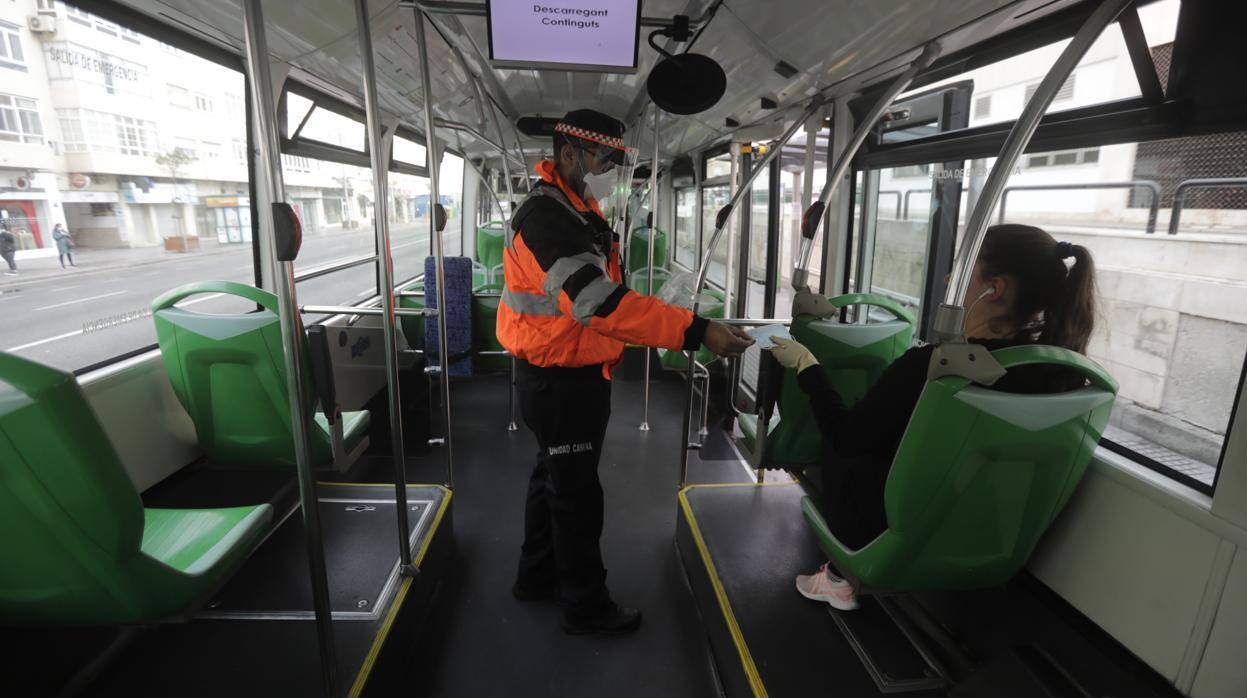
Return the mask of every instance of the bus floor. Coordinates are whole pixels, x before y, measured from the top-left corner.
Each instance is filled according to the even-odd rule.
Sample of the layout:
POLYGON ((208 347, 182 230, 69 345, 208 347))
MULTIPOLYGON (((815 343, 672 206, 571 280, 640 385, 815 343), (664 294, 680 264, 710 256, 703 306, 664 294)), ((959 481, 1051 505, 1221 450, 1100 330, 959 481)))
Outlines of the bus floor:
MULTIPOLYGON (((673 375, 652 382, 648 432, 638 431, 643 415, 643 382, 618 376, 613 386, 612 414, 599 469, 605 497, 605 523, 602 546, 612 598, 643 610, 643 623, 636 633, 622 637, 568 636, 560 628, 561 610, 553 603, 516 601, 510 593, 523 534, 523 512, 527 481, 537 453, 534 439, 521 423, 516 432, 508 432, 507 376, 482 376, 453 384, 456 576, 435 610, 437 634, 425 634, 427 642, 415 649, 403 686, 420 686, 419 695, 445 698, 467 696, 570 697, 592 695, 696 698, 720 695, 704 631, 674 549, 683 383, 673 375)), ((701 461, 693 455, 689 477, 701 482, 742 482, 745 474, 736 460, 701 461)), ((435 447, 429 455, 409 460, 408 482, 443 481, 444 455, 435 447)))

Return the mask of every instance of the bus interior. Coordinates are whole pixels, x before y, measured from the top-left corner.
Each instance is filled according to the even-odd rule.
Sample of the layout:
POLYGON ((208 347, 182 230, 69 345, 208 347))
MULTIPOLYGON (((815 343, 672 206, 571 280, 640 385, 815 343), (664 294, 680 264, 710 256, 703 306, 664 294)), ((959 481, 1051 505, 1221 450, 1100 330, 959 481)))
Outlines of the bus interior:
POLYGON ((0 627, 6 637, 0 693, 15 696, 945 696, 1242 698, 1247 688, 1247 408, 1247 53, 1240 44, 1247 5, 1203 0, 648 0, 534 4, 500 0, 16 0, 0 11, 0 220, 16 241, 15 274, 0 278, 0 627), (761 340, 739 358, 629 345, 614 375, 612 413, 599 469, 607 507, 602 545, 612 595, 646 613, 639 631, 621 638, 567 636, 557 607, 511 597, 535 441, 517 410, 515 361, 496 337, 511 216, 533 187, 560 116, 585 107, 618 117, 637 159, 593 191, 618 239, 628 287, 734 326, 797 336, 856 398, 911 345, 933 343, 947 368, 932 373, 887 481, 888 531, 856 550, 829 531, 819 499, 820 437, 796 381, 761 340), (1040 349, 975 356, 962 331, 967 282, 987 227, 1003 222, 1032 224, 1095 254, 1098 318, 1085 356, 1040 349), (989 389, 988 372, 1044 360, 1078 368, 1087 384, 1067 396, 1019 396, 989 389), (829 560, 856 585, 860 607, 848 612, 801 597, 792 580, 829 560), (539 58, 543 43, 624 21, 621 59, 598 46, 569 58, 539 58), (506 26, 504 10, 548 16, 532 31, 506 26), (51 231, 58 222, 75 235, 68 267, 51 231))

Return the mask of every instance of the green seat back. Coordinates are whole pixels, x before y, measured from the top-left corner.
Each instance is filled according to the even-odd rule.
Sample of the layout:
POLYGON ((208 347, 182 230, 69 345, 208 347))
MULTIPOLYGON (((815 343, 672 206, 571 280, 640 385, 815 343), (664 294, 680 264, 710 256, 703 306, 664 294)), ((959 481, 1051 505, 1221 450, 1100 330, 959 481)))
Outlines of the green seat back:
MULTIPOLYGON (((646 268, 642 267, 641 269, 632 272, 629 282, 629 286, 638 293, 644 296, 651 295, 649 291, 649 278, 650 274, 646 268)), ((657 295, 671 275, 670 270, 662 268, 655 268, 653 275, 654 279, 653 286, 653 295, 657 295)))
MULTIPOLYGON (((724 293, 715 288, 707 286, 703 291, 704 295, 709 297, 714 302, 706 301, 702 302, 699 308, 699 316, 711 319, 723 319, 725 307, 724 293)), ((661 365, 665 368, 671 370, 684 370, 688 367, 684 352, 664 349, 658 349, 661 365)), ((696 353, 696 360, 703 365, 708 365, 720 357, 703 347, 696 353)))
MULTIPOLYGON (((649 253, 648 249, 650 233, 648 228, 642 226, 633 228, 629 242, 628 257, 628 272, 634 273, 648 268, 649 253)), ((660 229, 655 229, 654 244, 654 265, 657 269, 666 267, 668 258, 668 235, 660 229)))
POLYGON ((1023 346, 992 352, 1005 369, 1028 365, 1057 365, 1086 377, 1088 386, 1057 394, 1016 394, 990 390, 960 377, 943 377, 927 384, 913 413, 889 473, 885 491, 886 532, 859 550, 846 549, 830 532, 811 501, 803 502, 806 517, 838 567, 872 588, 902 591, 966 589, 998 585, 1008 580, 1024 565, 1038 540, 1063 507, 1083 475, 1108 421, 1118 384, 1098 365, 1076 352, 1049 346, 1023 346))
MULTIPOLYGON (((831 383, 846 405, 851 405, 861 398, 889 365, 913 344, 914 318, 907 309, 888 298, 873 294, 848 294, 829 299, 834 307, 843 308, 855 305, 881 307, 895 316, 893 320, 865 325, 841 323, 834 319, 821 319, 808 315, 796 316, 790 330, 794 338, 810 349, 827 373, 831 383)), ((808 398, 799 387, 795 371, 786 370, 782 380, 778 402, 779 422, 769 433, 763 462, 768 466, 797 467, 819 463, 823 460, 821 440, 810 409, 808 398)))
MULTIPOLYGON (((272 515, 269 506, 243 508, 242 518, 253 517, 245 526, 218 526, 205 533, 190 525, 168 527, 167 539, 180 541, 175 561, 185 564, 180 570, 145 552, 145 513, 136 490, 72 374, 0 352, 0 525, 6 533, 0 539, 0 623, 83 624, 139 622, 175 615, 203 596, 223 567, 248 551, 257 538, 254 526, 272 515), (216 545, 231 534, 235 544, 216 545)), ((212 511, 194 513, 211 517, 212 511)))
MULTIPOLYGON (((484 296, 474 295, 472 302, 472 319, 473 347, 478 350, 493 351, 506 351, 497 338, 496 330, 498 306, 501 300, 499 296, 484 296)), ((474 367, 481 370, 510 370, 510 358, 505 356, 481 356, 474 359, 474 367)), ((499 294, 504 290, 502 282, 474 288, 474 294, 484 293, 499 294)))
MULTIPOLYGON (((207 281, 188 284, 169 291, 153 302, 153 316, 162 357, 177 397, 194 422, 199 442, 213 463, 267 466, 294 466, 295 458, 277 301, 273 294, 245 284, 222 281, 207 281), (186 297, 205 293, 229 294, 255 302, 262 308, 252 313, 223 315, 205 314, 174 306, 186 297)), ((325 465, 332 461, 332 445, 322 429, 313 428, 308 430, 313 464, 325 465)), ((305 408, 310 416, 318 400, 306 361, 303 367, 308 396, 305 408)), ((308 356, 305 342, 303 357, 308 356)))
POLYGON ((496 266, 502 264, 503 258, 503 237, 506 227, 503 221, 490 221, 477 228, 476 249, 477 260, 487 269, 492 269, 496 266))

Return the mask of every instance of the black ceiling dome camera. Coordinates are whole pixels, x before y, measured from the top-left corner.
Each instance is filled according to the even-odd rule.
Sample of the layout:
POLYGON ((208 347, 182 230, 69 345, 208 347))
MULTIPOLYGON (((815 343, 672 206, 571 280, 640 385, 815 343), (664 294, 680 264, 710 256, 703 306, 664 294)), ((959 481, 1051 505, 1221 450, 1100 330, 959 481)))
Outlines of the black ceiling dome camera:
POLYGON ((655 35, 667 36, 678 42, 687 41, 689 36, 688 17, 684 15, 674 17, 672 26, 652 32, 648 37, 649 45, 665 57, 653 67, 647 80, 648 94, 655 104, 669 113, 684 115, 699 113, 713 107, 724 95, 726 88, 726 76, 721 66, 708 56, 688 53, 672 54, 655 44, 655 35))

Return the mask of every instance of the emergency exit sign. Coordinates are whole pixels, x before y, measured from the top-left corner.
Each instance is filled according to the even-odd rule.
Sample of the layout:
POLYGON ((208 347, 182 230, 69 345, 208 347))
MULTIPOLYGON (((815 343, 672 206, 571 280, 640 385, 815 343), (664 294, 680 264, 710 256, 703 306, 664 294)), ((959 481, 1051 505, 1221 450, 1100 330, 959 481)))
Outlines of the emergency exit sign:
POLYGON ((491 60, 494 65, 504 67, 621 72, 634 72, 636 68, 639 33, 640 0, 570 0, 563 2, 534 2, 530 0, 487 0, 491 60))

